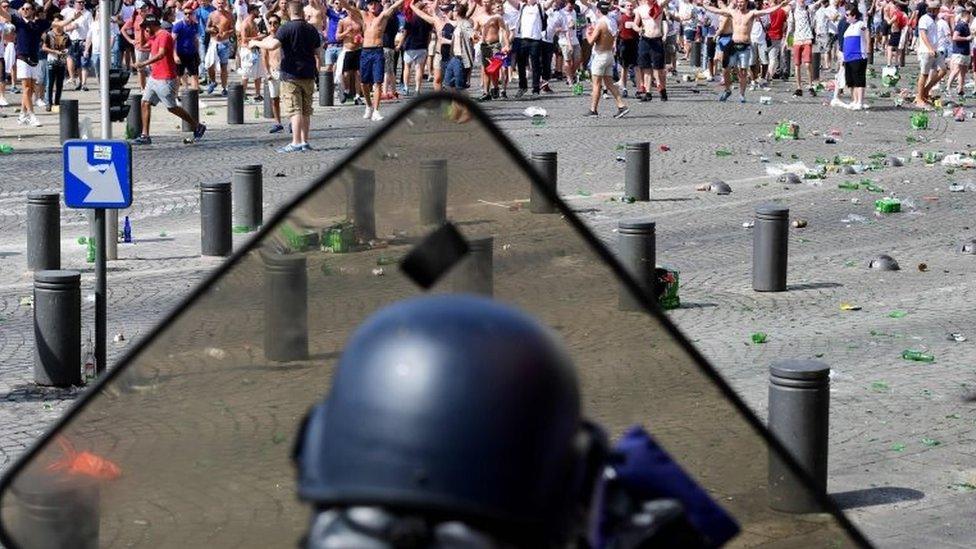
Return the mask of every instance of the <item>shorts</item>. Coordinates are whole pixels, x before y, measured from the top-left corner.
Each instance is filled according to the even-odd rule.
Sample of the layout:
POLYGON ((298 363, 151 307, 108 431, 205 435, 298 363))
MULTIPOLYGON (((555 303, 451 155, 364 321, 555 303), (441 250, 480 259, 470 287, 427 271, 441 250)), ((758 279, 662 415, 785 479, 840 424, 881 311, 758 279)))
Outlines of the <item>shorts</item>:
POLYGON ((747 69, 752 66, 753 58, 753 53, 751 44, 747 43, 732 43, 727 50, 725 65, 727 67, 736 67, 742 69, 747 69))
POLYGON ((199 74, 200 58, 197 52, 182 54, 177 52, 178 61, 177 72, 177 76, 193 76, 199 74))
POLYGON ((808 43, 806 44, 795 44, 792 49, 793 62, 795 66, 799 67, 803 64, 807 64, 811 63, 812 57, 812 44, 808 43))
POLYGON ((281 81, 278 75, 269 74, 268 78, 266 80, 268 97, 272 99, 276 99, 281 97, 281 81))
POLYGON ((831 51, 835 44, 837 39, 836 34, 828 33, 825 33, 816 35, 816 41, 817 47, 819 52, 827 52, 831 51))
POLYGON ((561 51, 562 55, 565 60, 579 61, 581 58, 581 46, 578 44, 567 44, 561 46, 561 51))
POLYGON ((120 54, 125 52, 134 50, 134 46, 129 42, 120 36, 118 39, 120 54))
POLYGON ((754 64, 767 65, 769 64, 770 51, 770 47, 766 45, 765 41, 763 41, 758 44, 753 44, 754 54, 754 64))
POLYGON ((254 51, 245 47, 240 49, 238 57, 238 72, 243 78, 254 79, 264 78, 265 72, 262 59, 259 51, 254 51))
POLYGON ((687 41, 694 41, 696 36, 696 32, 695 28, 686 28, 683 32, 684 39, 687 41))
POLYGON ((665 53, 664 42, 662 38, 654 38, 640 37, 638 47, 637 64, 640 69, 663 69, 665 65, 665 53))
POLYGON ((220 65, 223 66, 227 65, 230 57, 231 50, 231 46, 229 41, 220 42, 218 41, 216 45, 216 54, 220 65))
POLYGON ((499 42, 488 43, 483 41, 480 46, 481 63, 483 67, 487 67, 490 63, 494 55, 501 53, 502 46, 499 42))
POLYGON ((142 102, 152 105, 162 104, 166 109, 171 109, 177 106, 177 79, 161 80, 154 79, 150 76, 147 80, 145 89, 143 91, 142 102))
POLYGON ((426 49, 413 49, 404 51, 403 57, 406 65, 423 65, 425 62, 428 54, 426 49))
POLYGON ((897 31, 890 31, 889 37, 888 46, 894 49, 898 49, 900 44, 901 34, 901 30, 897 31))
POLYGON ((311 116, 313 112, 312 97, 315 86, 314 79, 299 79, 297 80, 286 80, 281 82, 282 115, 289 117, 297 115, 311 116))
POLYGON ((732 44, 732 34, 722 34, 716 40, 716 50, 715 59, 721 59, 721 67, 724 69, 728 68, 729 56, 729 49, 732 44))
POLYGON ((852 61, 844 61, 844 75, 847 88, 866 88, 866 79, 867 59, 852 61))
POLYGON ((383 48, 384 64, 384 74, 391 77, 395 77, 397 62, 397 54, 395 49, 391 48, 383 48))
POLYGON ((324 58, 322 64, 331 66, 336 64, 341 53, 342 53, 343 49, 341 44, 329 44, 325 50, 323 54, 324 58))
POLYGON ((72 41, 69 47, 68 55, 72 60, 77 68, 90 68, 90 60, 84 56, 85 47, 85 43, 82 39, 78 41, 72 41))
POLYGON ((613 51, 600 52, 600 51, 593 50, 590 60, 591 65, 590 70, 592 76, 611 76, 614 65, 613 51))
POLYGON ((665 52, 667 56, 674 56, 677 51, 677 34, 669 34, 665 39, 665 52))
POLYGON ((361 49, 359 68, 361 80, 362 84, 379 84, 383 82, 384 78, 384 52, 382 47, 370 47, 361 49))
POLYGON ((971 62, 971 56, 967 54, 961 54, 955 53, 950 56, 950 63, 959 67, 964 68, 969 66, 971 62))
POLYGON ((927 53, 919 52, 918 57, 920 65, 920 73, 926 75, 932 72, 944 69, 945 65, 945 59, 941 54, 935 53, 927 53))
POLYGON ((639 39, 621 40, 618 42, 619 46, 619 58, 621 63, 626 66, 636 66, 637 64, 639 44, 639 39))
POLYGON ((40 63, 32 66, 20 59, 17 59, 16 64, 16 70, 18 79, 22 80, 29 79, 39 81, 43 79, 43 70, 40 63))
POLYGON ((344 50, 343 68, 342 73, 357 72, 360 70, 361 54, 361 48, 356 50, 344 50))
POLYGON ((453 56, 447 63, 444 70, 444 86, 453 89, 464 89, 465 81, 462 61, 459 57, 453 56))

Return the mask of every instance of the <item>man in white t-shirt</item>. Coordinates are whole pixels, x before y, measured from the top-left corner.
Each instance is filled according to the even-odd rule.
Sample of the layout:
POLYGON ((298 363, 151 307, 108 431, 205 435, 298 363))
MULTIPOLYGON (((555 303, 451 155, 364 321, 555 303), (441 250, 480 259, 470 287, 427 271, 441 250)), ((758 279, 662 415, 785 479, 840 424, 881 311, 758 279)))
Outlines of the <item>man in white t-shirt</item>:
POLYGON ((532 74, 532 93, 535 97, 540 94, 542 72, 542 55, 544 47, 542 42, 545 37, 547 18, 544 8, 537 0, 526 0, 519 9, 519 16, 516 31, 516 36, 518 40, 517 53, 517 65, 519 85, 519 90, 516 95, 516 99, 522 97, 528 90, 528 83, 526 73, 527 65, 531 64, 532 74))
POLYGON ((71 41, 67 63, 68 75, 75 87, 75 91, 81 90, 88 91, 87 82, 90 61, 85 52, 85 45, 93 19, 92 14, 85 8, 85 0, 72 0, 71 6, 63 9, 61 13, 65 21, 73 21, 64 27, 71 41), (74 19, 77 13, 82 14, 78 18, 74 19))
POLYGON ((929 92, 934 85, 945 75, 945 59, 938 54, 939 32, 936 16, 941 6, 940 0, 926 0, 926 13, 918 20, 918 40, 917 51, 920 67, 920 71, 917 84, 917 92, 915 102, 916 106, 923 108, 929 108, 930 99, 929 92))

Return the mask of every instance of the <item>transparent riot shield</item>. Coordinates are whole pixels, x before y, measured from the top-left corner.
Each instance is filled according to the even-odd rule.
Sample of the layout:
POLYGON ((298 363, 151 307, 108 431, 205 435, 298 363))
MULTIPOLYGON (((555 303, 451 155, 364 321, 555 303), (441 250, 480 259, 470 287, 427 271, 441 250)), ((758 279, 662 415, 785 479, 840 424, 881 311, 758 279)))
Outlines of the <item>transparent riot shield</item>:
POLYGON ((3 543, 11 547, 295 547, 308 524, 309 510, 296 498, 295 471, 290 454, 301 418, 327 392, 334 366, 350 333, 371 313, 397 300, 428 292, 470 292, 489 294, 536 317, 560 333, 579 371, 585 415, 616 435, 632 424, 643 424, 699 484, 740 523, 742 529, 732 546, 837 547, 868 543, 823 495, 823 514, 787 514, 770 509, 767 486, 769 456, 787 461, 786 476, 800 471, 719 375, 646 297, 639 298, 641 311, 620 310, 620 287, 639 293, 611 252, 550 189, 520 153, 472 102, 437 94, 416 100, 276 215, 253 240, 225 263, 90 391, 4 476, 0 498, 3 543))

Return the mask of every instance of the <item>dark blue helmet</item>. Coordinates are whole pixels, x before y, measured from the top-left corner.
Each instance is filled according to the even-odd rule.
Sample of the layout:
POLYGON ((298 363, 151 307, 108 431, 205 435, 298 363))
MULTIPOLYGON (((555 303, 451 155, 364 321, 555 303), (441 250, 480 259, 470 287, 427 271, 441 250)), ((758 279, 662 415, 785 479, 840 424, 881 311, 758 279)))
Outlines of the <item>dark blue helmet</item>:
POLYGON ((310 412, 297 443, 296 456, 299 472, 299 497, 320 507, 377 506, 439 516, 475 524, 518 542, 553 544, 570 534, 570 525, 581 524, 597 468, 593 457, 598 437, 581 419, 577 380, 570 358, 553 333, 522 312, 486 298, 458 295, 413 298, 393 305, 373 315, 353 334, 340 360, 329 396, 310 412))

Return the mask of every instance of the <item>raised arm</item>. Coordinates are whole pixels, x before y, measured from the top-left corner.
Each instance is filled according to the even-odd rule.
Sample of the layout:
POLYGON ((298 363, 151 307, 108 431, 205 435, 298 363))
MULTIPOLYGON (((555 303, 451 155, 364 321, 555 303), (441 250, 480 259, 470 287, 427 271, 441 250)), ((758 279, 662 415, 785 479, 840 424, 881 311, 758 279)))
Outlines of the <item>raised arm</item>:
POLYGON ((436 25, 437 21, 435 17, 424 10, 420 7, 426 5, 426 2, 421 2, 419 3, 415 2, 411 4, 411 10, 419 17, 431 25, 436 25))
POLYGON ((760 10, 755 10, 754 13, 759 16, 762 16, 770 14, 778 9, 781 9, 789 3, 789 0, 782 0, 779 4, 760 10))
POLYGON ((265 51, 271 51, 279 49, 281 45, 280 41, 275 36, 268 36, 260 40, 252 40, 248 42, 248 47, 251 48, 256 47, 265 51))
POLYGON ((380 18, 387 19, 398 11, 403 4, 404 0, 397 0, 380 13, 380 18))
POLYGON ((721 7, 717 8, 703 3, 700 7, 706 11, 720 15, 731 16, 732 15, 731 10, 725 7, 721 7))
POLYGON ((340 6, 348 12, 350 16, 362 21, 363 17, 362 13, 357 6, 351 3, 347 0, 339 0, 340 6))

